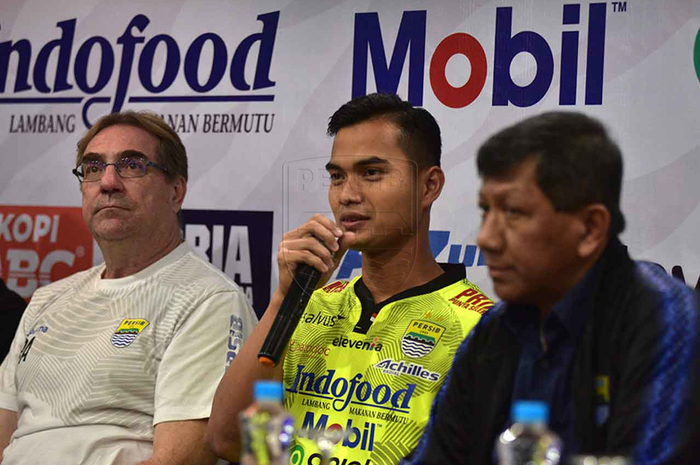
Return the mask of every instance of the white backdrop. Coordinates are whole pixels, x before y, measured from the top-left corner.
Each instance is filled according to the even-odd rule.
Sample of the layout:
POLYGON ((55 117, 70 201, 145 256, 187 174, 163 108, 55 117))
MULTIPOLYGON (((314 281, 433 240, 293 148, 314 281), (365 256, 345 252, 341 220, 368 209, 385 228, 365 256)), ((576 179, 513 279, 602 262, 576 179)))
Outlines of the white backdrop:
MULTIPOLYGON (((476 201, 478 182, 474 166, 474 152, 491 133, 525 116, 552 109, 579 110, 605 121, 625 156, 623 208, 629 224, 622 238, 634 257, 654 261, 669 269, 679 265, 693 287, 700 274, 699 211, 700 137, 700 4, 693 0, 611 2, 564 7, 564 0, 529 1, 443 0, 419 1, 196 1, 120 2, 89 0, 4 0, 0 6, 0 260, 2 276, 15 289, 59 278, 83 266, 71 233, 51 240, 50 210, 27 210, 22 207, 79 207, 80 198, 76 179, 71 175, 76 143, 90 122, 116 108, 149 109, 165 116, 179 132, 189 152, 190 178, 185 209, 272 212, 271 239, 225 229, 226 244, 237 244, 235 263, 227 272, 238 280, 267 281, 267 286, 252 285, 269 293, 269 280, 276 282, 274 256, 281 235, 316 211, 329 213, 321 170, 333 142, 324 134, 328 117, 356 91, 393 90, 430 110, 442 127, 447 185, 434 210, 432 224, 434 247, 441 261, 465 261, 469 277, 490 293, 491 287, 474 245, 479 219, 476 201), (39 279, 40 263, 53 248, 70 251, 56 267, 44 266, 44 280, 39 279), (463 55, 441 41, 452 36, 473 46, 463 55), (245 260, 266 262, 251 278, 245 260), (36 259, 16 255, 19 249, 36 250, 36 259), (456 101, 470 90, 476 97, 470 104, 456 101), (478 75, 486 75, 479 93, 478 75), (438 57, 450 59, 441 68, 438 57), (448 85, 437 83, 442 74, 448 85)), ((349 256, 340 274, 356 273, 357 257, 349 256)), ((211 259, 218 244, 213 239, 209 247, 199 246, 211 259)), ((258 312, 267 299, 258 295, 255 301, 258 312)))

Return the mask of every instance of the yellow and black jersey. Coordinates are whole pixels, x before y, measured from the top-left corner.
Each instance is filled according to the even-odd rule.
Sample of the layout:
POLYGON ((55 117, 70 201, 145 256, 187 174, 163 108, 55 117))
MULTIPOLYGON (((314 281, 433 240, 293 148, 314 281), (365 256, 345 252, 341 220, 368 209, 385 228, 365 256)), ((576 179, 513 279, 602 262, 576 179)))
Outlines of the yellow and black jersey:
POLYGON ((297 328, 288 345, 284 365, 285 403, 295 419, 298 437, 291 455, 291 464, 298 465, 320 463, 313 438, 324 432, 337 440, 333 456, 341 463, 389 465, 397 463, 415 448, 429 417, 431 404, 450 367, 457 348, 492 302, 477 286, 466 280, 464 267, 460 265, 442 265, 446 272, 430 282, 403 292, 376 305, 361 278, 332 283, 314 292, 297 328))

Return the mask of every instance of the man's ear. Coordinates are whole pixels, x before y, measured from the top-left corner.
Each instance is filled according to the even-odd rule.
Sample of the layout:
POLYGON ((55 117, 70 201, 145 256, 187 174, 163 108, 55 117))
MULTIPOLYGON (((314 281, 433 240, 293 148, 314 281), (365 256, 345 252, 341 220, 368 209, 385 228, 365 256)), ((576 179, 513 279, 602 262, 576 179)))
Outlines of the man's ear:
POLYGON ((579 211, 579 217, 582 225, 580 239, 577 246, 577 253, 582 258, 588 258, 594 255, 598 250, 602 250, 608 242, 611 219, 610 211, 602 204, 596 203, 585 206, 579 211))
POLYGON ((432 166, 420 173, 419 178, 421 181, 421 208, 429 208, 432 204, 440 195, 445 183, 445 175, 442 169, 438 166, 432 166))
POLYGON ((187 188, 187 182, 182 176, 178 176, 175 180, 171 181, 170 184, 172 190, 171 197, 171 203, 174 213, 178 213, 180 210, 186 194, 187 188))

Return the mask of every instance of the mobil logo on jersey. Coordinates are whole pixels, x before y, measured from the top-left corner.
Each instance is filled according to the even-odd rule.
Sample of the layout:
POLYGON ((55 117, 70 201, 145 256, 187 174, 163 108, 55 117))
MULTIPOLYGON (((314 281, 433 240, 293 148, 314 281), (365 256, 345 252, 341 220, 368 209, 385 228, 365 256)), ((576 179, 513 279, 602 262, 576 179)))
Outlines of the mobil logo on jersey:
POLYGON ((194 210, 181 210, 182 227, 185 241, 201 256, 225 273, 239 285, 260 318, 269 303, 272 248, 273 212, 257 211, 194 210))
POLYGON ((556 73, 559 79, 559 105, 576 105, 578 76, 585 72, 585 105, 601 105, 603 100, 606 19, 607 3, 590 3, 587 8, 574 3, 555 6, 550 3, 545 7, 553 11, 542 16, 537 26, 538 30, 518 30, 519 15, 526 6, 506 6, 494 8, 494 17, 487 22, 494 25, 484 36, 476 37, 468 31, 452 33, 441 40, 430 57, 426 57, 426 32, 430 20, 429 11, 404 11, 395 39, 382 34, 382 22, 390 21, 394 23, 399 18, 380 17, 376 12, 358 13, 355 17, 354 45, 352 71, 352 97, 358 97, 367 94, 368 69, 371 63, 377 91, 396 93, 402 79, 407 80, 408 99, 416 105, 423 105, 425 69, 427 65, 432 93, 446 107, 461 108, 468 106, 481 95, 487 81, 487 75, 492 71, 491 105, 529 107, 543 99, 550 89, 556 73), (528 54, 537 65, 533 80, 525 85, 516 84, 511 73, 511 65, 519 54, 528 54), (465 84, 457 87, 450 83, 446 72, 449 60, 458 54, 467 58, 471 69, 465 84), (579 72, 579 48, 586 58, 583 62, 585 69, 579 72), (560 39, 561 46, 555 51, 549 43, 560 39), (559 58, 558 68, 555 74, 555 59, 558 51, 559 58), (581 32, 587 35, 585 42, 579 38, 581 32), (493 50, 488 58, 486 49, 493 50))
POLYGON ((445 327, 428 320, 413 319, 407 327, 401 341, 401 349, 406 356, 413 358, 419 358, 427 355, 434 349, 446 330, 445 327))
POLYGON ((378 426, 382 426, 374 422, 364 420, 360 421, 349 419, 342 424, 337 422, 329 424, 329 414, 321 414, 317 416, 313 411, 307 411, 303 419, 301 429, 299 433, 299 437, 304 438, 313 438, 323 434, 336 444, 340 443, 344 447, 369 451, 373 450, 375 436, 378 426))
POLYGON ((350 406, 356 406, 384 411, 391 411, 404 414, 409 413, 410 402, 416 388, 416 384, 407 383, 403 389, 394 389, 390 386, 385 384, 377 384, 365 379, 362 373, 355 374, 351 379, 336 374, 336 370, 327 370, 321 373, 306 370, 306 366, 298 364, 294 379, 287 392, 304 396, 308 396, 329 401, 333 410, 341 412, 350 406))
POLYGON ((10 206, 0 206, 0 274, 10 288, 25 298, 29 298, 38 287, 63 278, 92 266, 93 258, 93 239, 82 218, 81 208, 63 207, 10 206))

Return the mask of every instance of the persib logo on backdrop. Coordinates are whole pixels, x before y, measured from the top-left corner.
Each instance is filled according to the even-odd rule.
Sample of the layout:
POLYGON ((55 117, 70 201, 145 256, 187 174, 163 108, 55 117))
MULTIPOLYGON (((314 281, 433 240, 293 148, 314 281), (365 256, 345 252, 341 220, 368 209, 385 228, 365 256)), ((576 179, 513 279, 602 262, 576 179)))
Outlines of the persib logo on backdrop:
POLYGON ((245 293, 248 300, 254 308, 258 317, 262 316, 269 302, 272 249, 273 212, 206 210, 187 210, 181 210, 182 226, 185 239, 195 251, 236 282, 245 293))
MULTIPOLYGON (((545 97, 554 79, 554 54, 546 37, 534 30, 513 31, 513 17, 522 7, 496 7, 495 18, 494 39, 494 56, 489 60, 480 40, 467 33, 454 33, 444 38, 436 48, 429 62, 430 86, 436 98, 444 105, 453 108, 467 107, 481 94, 484 87, 490 61, 493 71, 492 105, 526 107, 534 105, 545 97), (532 82, 524 86, 515 83, 511 75, 511 63, 520 52, 530 54, 536 64, 536 73, 532 82), (463 86, 455 87, 448 82, 446 75, 447 62, 455 55, 464 55, 472 66, 469 78, 463 86)), ((367 95, 368 66, 371 61, 377 91, 396 93, 405 68, 407 69, 408 100, 419 106, 423 104, 424 86, 424 72, 426 64, 426 30, 428 11, 404 11, 392 50, 384 45, 391 45, 391 38, 383 37, 378 13, 358 13, 355 17, 355 24, 352 77, 352 97, 367 95)), ((587 24, 581 24, 582 6, 578 4, 563 4, 561 13, 547 16, 547 23, 552 18, 562 17, 561 25, 542 23, 543 28, 564 27, 561 38, 560 62, 559 105, 576 105, 579 49, 579 28, 588 30, 585 51, 585 105, 601 105, 603 100, 603 77, 605 50, 606 16, 608 3, 592 3, 588 5, 587 24)), ((623 2, 611 2, 615 11, 623 11, 618 4, 623 2)))
MULTIPOLYGON (((49 114, 36 113, 37 104, 78 106, 85 126, 90 127, 96 116, 120 111, 126 103, 201 103, 224 102, 268 102, 274 100, 274 94, 254 92, 276 86, 269 76, 279 19, 279 11, 257 15, 257 20, 262 23, 262 29, 235 43, 214 32, 204 32, 187 44, 180 43, 177 38, 157 30, 158 22, 148 31, 152 19, 142 14, 137 14, 126 25, 118 38, 96 35, 76 44, 76 37, 84 36, 77 29, 77 18, 56 22, 58 37, 44 44, 24 38, 0 41, 0 105, 12 105, 18 108, 27 108, 27 112, 16 112, 11 116, 9 133, 33 133, 74 132, 76 115, 71 113, 49 114), (168 92, 175 83, 178 89, 184 87, 188 90, 182 95, 168 92), (246 81, 246 68, 254 66, 254 70, 252 82, 246 81), (257 50, 257 63, 253 62, 252 50, 257 50), (8 76, 8 69, 16 69, 16 75, 8 76), (140 95, 131 95, 134 87, 140 95)), ((239 115, 219 115, 215 125, 213 115, 206 115, 196 128, 203 132, 240 132, 247 127, 239 115)), ((270 132, 272 124, 269 117, 263 121, 262 130, 270 132)), ((247 126, 261 131, 260 122, 247 126)))

